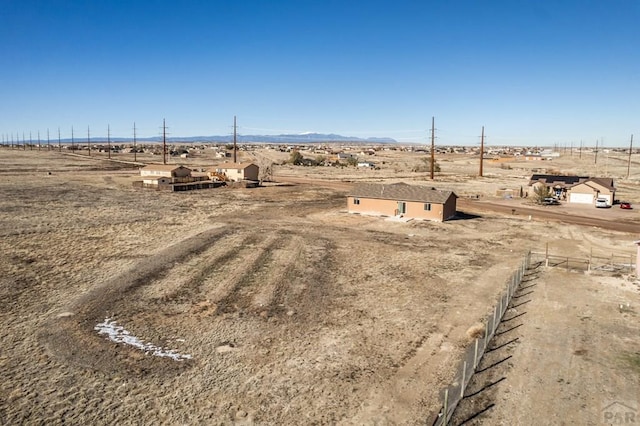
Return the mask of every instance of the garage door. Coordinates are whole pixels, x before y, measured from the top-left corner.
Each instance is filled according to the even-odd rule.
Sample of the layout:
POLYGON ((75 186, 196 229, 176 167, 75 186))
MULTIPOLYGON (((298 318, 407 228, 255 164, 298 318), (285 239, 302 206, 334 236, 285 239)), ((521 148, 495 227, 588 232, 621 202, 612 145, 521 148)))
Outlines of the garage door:
POLYGON ((593 199, 593 194, 571 193, 569 198, 569 202, 574 203, 584 203, 589 204, 593 203, 594 197, 593 199))

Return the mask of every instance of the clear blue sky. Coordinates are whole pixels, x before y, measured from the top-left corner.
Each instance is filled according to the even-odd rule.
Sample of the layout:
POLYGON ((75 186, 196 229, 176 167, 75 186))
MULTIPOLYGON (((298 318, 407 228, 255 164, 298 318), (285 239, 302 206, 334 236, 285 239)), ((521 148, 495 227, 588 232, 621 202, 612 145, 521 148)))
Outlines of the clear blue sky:
POLYGON ((56 132, 59 126, 64 139, 73 125, 79 138, 85 137, 89 125, 94 136, 106 136, 108 124, 113 136, 129 137, 135 120, 139 136, 158 136, 164 117, 173 136, 228 135, 236 114, 241 135, 316 132, 365 137, 392 137, 400 141, 427 142, 432 115, 436 117, 437 144, 477 144, 484 124, 489 145, 514 144, 544 145, 600 141, 606 146, 627 146, 632 132, 640 143, 640 2, 636 0, 506 1, 385 1, 305 0, 145 1, 1 0, 0 5, 0 95, 0 135, 56 132))

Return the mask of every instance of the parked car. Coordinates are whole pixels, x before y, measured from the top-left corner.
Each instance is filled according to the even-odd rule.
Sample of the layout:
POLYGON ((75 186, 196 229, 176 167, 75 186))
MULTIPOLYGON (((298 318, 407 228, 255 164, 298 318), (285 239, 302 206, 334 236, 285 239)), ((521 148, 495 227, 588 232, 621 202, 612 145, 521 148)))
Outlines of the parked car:
POLYGON ((546 198, 544 198, 542 204, 545 205, 559 205, 560 203, 556 198, 548 197, 546 198))
POLYGON ((595 202, 595 207, 598 208, 607 208, 611 207, 609 204, 607 199, 605 198, 597 198, 595 202))
POLYGON ((620 204, 620 208, 623 209, 632 209, 632 207, 630 203, 625 201, 621 201, 620 204))

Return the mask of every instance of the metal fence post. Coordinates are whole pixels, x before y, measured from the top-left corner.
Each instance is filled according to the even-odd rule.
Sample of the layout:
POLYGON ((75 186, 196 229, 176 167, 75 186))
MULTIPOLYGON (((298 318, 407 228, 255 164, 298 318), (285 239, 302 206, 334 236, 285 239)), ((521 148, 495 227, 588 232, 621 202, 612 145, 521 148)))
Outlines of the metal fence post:
POLYGON ((448 396, 449 390, 448 386, 445 390, 444 399, 443 418, 443 423, 441 423, 445 426, 448 424, 448 396))
POLYGON ((487 319, 487 321, 485 325, 485 329, 484 344, 484 349, 486 352, 487 345, 488 347, 489 335, 489 319, 487 319))
POLYGON ((465 387, 466 375, 467 366, 467 362, 466 359, 463 363, 462 377, 460 394, 460 398, 461 400, 464 396, 465 387))
POLYGON ((479 343, 479 339, 477 339, 475 340, 474 359, 473 367, 474 373, 477 368, 478 364, 478 357, 479 343))

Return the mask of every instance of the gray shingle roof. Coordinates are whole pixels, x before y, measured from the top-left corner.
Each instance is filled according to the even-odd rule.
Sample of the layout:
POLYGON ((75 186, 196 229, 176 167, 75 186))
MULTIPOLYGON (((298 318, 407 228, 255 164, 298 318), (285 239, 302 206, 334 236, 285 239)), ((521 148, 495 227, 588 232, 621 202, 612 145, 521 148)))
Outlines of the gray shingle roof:
POLYGON ((437 204, 444 204, 451 196, 458 197, 451 191, 439 190, 429 187, 405 184, 406 183, 384 184, 373 184, 368 183, 364 184, 359 184, 355 186, 349 196, 360 198, 369 198, 390 200, 407 201, 425 202, 437 204))

